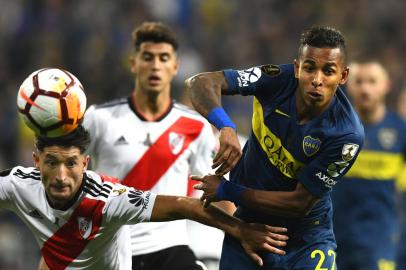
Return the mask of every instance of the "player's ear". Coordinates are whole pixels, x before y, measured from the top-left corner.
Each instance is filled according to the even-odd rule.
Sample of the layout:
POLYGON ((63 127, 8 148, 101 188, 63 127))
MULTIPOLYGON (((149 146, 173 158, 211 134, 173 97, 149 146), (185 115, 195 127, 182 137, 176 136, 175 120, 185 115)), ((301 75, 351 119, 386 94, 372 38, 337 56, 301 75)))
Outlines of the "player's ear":
POLYGON ((89 168, 88 167, 90 160, 90 156, 88 155, 86 155, 83 160, 83 171, 85 171, 89 168))
POLYGON ((34 152, 32 154, 34 165, 36 168, 39 168, 39 164, 40 164, 39 160, 39 156, 38 153, 34 152))
POLYGON ((349 73, 349 68, 348 66, 344 68, 341 74, 341 78, 340 83, 342 85, 346 83, 348 79, 349 73))
POLYGON ((131 54, 131 56, 129 58, 130 68, 131 72, 135 74, 136 70, 135 72, 136 63, 135 54, 131 54))
POLYGON ((299 67, 299 61, 296 59, 294 59, 294 70, 295 78, 298 79, 299 67))

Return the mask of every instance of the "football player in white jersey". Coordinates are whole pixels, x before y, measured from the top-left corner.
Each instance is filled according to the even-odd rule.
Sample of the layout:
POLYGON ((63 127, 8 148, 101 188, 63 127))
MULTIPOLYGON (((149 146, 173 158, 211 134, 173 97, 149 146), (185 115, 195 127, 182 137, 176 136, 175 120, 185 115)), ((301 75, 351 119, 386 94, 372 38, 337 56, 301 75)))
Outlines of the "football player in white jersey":
MULTIPOLYGON (((172 30, 162 23, 149 22, 143 24, 133 32, 134 53, 131 58, 131 70, 135 77, 135 86, 129 98, 115 101, 102 105, 90 107, 85 116, 84 125, 91 134, 92 141, 89 152, 92 158, 92 170, 102 173, 107 173, 119 179, 124 184, 144 191, 149 190, 159 194, 185 196, 187 194, 188 176, 192 174, 203 175, 211 171, 212 159, 216 150, 216 140, 209 123, 196 112, 174 101, 171 97, 171 83, 178 70, 179 62, 177 55, 178 43, 172 30)), ((188 246, 186 222, 183 220, 163 223, 138 224, 130 227, 132 241, 122 240, 122 253, 131 251, 133 269, 153 270, 166 269, 202 269, 196 263, 196 257, 188 246), (131 249, 124 247, 131 243, 131 249)))
POLYGON ((204 210, 199 199, 176 196, 157 195, 148 191, 144 192, 119 184, 114 178, 86 170, 90 158, 84 153, 90 141, 89 133, 80 125, 76 130, 62 137, 50 138, 39 135, 36 139, 36 151, 33 156, 36 167, 28 168, 19 166, 0 172, 0 207, 12 210, 22 219, 33 233, 41 249, 43 258, 47 266, 52 270, 67 269, 122 269, 118 255, 117 237, 119 229, 122 225, 150 221, 162 221, 188 218, 220 228, 240 239, 243 246, 255 261, 260 264, 261 260, 256 251, 260 249, 284 254, 278 247, 286 245, 285 229, 256 224, 244 223, 215 208, 204 210))

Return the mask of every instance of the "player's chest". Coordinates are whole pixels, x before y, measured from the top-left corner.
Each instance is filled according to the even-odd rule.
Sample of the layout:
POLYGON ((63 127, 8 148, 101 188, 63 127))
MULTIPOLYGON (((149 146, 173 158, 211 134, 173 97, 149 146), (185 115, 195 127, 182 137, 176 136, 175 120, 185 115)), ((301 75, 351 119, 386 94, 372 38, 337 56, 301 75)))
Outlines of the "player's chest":
POLYGON ((100 153, 107 154, 112 158, 118 160, 131 160, 135 161, 146 155, 151 156, 156 163, 160 160, 165 160, 170 157, 177 156, 181 154, 186 158, 196 149, 195 142, 199 136, 203 126, 201 122, 181 117, 173 117, 164 121, 156 122, 147 122, 136 119, 130 122, 119 120, 104 134, 99 142, 99 149, 100 153))
POLYGON ((405 141, 401 133, 402 132, 399 126, 392 124, 385 124, 381 125, 373 126, 364 125, 365 133, 365 137, 363 149, 366 150, 384 152, 395 152, 393 153, 402 152, 405 148, 405 141))

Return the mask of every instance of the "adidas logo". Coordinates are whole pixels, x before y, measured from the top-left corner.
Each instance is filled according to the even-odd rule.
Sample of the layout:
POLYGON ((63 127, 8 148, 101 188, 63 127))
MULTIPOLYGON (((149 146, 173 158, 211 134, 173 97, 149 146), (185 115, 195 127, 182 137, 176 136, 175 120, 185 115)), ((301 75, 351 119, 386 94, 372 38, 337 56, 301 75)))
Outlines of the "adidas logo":
POLYGON ((114 145, 127 145, 128 143, 125 138, 124 136, 120 136, 115 142, 114 145))
POLYGON ((29 216, 40 219, 43 219, 42 215, 39 213, 37 209, 35 209, 27 214, 29 215, 29 216))

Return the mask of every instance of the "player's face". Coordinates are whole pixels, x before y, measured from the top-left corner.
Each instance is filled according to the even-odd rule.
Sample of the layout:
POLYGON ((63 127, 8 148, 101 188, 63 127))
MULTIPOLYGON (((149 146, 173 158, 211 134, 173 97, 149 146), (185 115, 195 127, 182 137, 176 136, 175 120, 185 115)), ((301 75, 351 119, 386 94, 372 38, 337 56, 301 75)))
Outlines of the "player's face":
POLYGON ((179 64, 176 53, 172 45, 168 43, 143 42, 140 46, 140 48, 131 59, 131 69, 136 77, 136 90, 141 91, 151 91, 155 92, 170 91, 170 84, 173 78, 177 73, 179 64))
POLYGON ((294 62, 295 70, 295 76, 298 80, 299 86, 298 85, 297 98, 298 106, 304 106, 304 111, 311 111, 318 114, 324 111, 330 103, 337 89, 338 85, 343 84, 346 82, 348 75, 348 67, 345 67, 343 61, 343 56, 340 48, 318 48, 306 45, 303 48, 300 58, 294 62))
POLYGON ((363 111, 370 112, 374 110, 379 105, 384 103, 385 97, 389 90, 389 81, 387 75, 385 71, 381 65, 377 63, 366 63, 357 65, 350 73, 350 78, 348 84, 348 91, 354 104, 358 109, 363 111))
POLYGON ((34 153, 34 161, 36 166, 40 171, 43 184, 49 200, 53 207, 58 208, 63 208, 77 193, 83 181, 83 173, 87 168, 89 157, 80 153, 80 150, 76 147, 67 148, 56 146, 52 146, 50 147, 45 147, 43 151, 38 153, 34 153))

